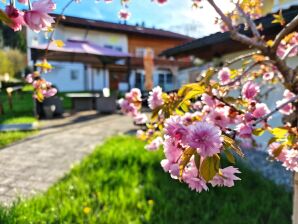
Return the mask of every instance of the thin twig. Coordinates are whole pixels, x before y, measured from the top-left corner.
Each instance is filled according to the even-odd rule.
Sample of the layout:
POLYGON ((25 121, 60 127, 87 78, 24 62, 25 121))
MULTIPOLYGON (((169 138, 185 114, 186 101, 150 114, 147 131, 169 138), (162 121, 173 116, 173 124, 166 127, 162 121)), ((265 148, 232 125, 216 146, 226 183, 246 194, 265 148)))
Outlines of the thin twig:
POLYGON ((259 40, 261 37, 260 32, 259 32, 255 23, 251 20, 250 16, 246 13, 244 11, 240 6, 239 3, 235 3, 236 7, 236 8, 241 16, 246 20, 246 22, 250 28, 254 36, 258 38, 259 40))
POLYGON ((282 108, 288 104, 293 102, 297 100, 298 99, 298 95, 296 95, 296 96, 290 99, 279 106, 277 107, 269 113, 258 119, 253 123, 253 126, 255 126, 262 121, 267 119, 275 113, 279 111, 282 108))
POLYGON ((258 61, 252 64, 247 67, 246 68, 241 75, 237 77, 237 78, 226 84, 220 86, 229 86, 233 85, 237 82, 241 80, 241 79, 247 75, 247 73, 255 67, 262 64, 273 63, 271 60, 267 60, 263 61, 258 61))
POLYGON ((240 114, 244 114, 244 112, 240 110, 233 105, 227 102, 223 99, 217 96, 213 95, 212 97, 213 97, 227 106, 231 107, 232 109, 236 111, 240 114))
POLYGON ((232 23, 232 20, 222 12, 222 10, 217 6, 213 0, 207 0, 209 3, 215 10, 218 13, 222 20, 228 27, 231 33, 231 38, 244 44, 255 47, 258 49, 262 50, 266 50, 266 46, 261 41, 261 43, 243 34, 240 34, 235 28, 232 23))
POLYGON ((246 54, 240 56, 233 59, 229 61, 225 62, 224 66, 230 66, 230 65, 235 63, 239 61, 253 56, 257 54, 261 54, 261 53, 260 51, 256 51, 254 52, 253 52, 246 54))
POLYGON ((292 53, 295 48, 298 48, 298 44, 297 44, 295 45, 294 45, 287 49, 287 51, 286 51, 281 59, 284 60, 292 53))
POLYGON ((279 32, 274 41, 274 43, 272 47, 273 50, 276 51, 279 45, 283 38, 292 32, 295 31, 295 30, 298 26, 298 15, 290 22, 279 32))
POLYGON ((64 15, 65 11, 75 0, 70 0, 63 8, 60 15, 59 14, 59 18, 58 16, 57 19, 54 30, 52 31, 50 36, 49 39, 48 43, 45 50, 45 57, 46 59, 49 49, 50 45, 53 39, 53 37, 55 33, 56 28, 59 24, 64 15))

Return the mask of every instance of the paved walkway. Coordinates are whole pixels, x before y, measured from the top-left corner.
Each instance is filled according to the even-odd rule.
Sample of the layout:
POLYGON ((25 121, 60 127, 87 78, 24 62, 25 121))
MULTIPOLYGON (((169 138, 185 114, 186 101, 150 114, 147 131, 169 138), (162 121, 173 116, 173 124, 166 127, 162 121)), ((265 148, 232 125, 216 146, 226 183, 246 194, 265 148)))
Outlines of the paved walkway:
POLYGON ((41 192, 47 189, 60 178, 64 176, 70 170, 71 166, 79 161, 93 150, 95 146, 103 141, 107 137, 115 134, 124 133, 134 128, 132 124, 132 120, 128 117, 119 115, 108 115, 110 116, 98 117, 87 121, 66 125, 58 125, 57 127, 47 128, 41 131, 38 135, 8 147, 0 151, 0 202, 7 204, 11 203, 15 199, 19 196, 25 197, 33 195, 37 192, 41 192))

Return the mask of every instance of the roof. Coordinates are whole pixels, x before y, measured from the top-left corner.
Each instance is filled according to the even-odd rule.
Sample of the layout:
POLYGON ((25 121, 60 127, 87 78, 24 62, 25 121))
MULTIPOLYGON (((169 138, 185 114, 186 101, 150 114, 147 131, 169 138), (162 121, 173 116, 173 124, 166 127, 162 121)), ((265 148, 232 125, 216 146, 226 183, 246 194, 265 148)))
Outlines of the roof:
POLYGON ((63 61, 71 61, 84 62, 92 64, 97 64, 104 63, 106 64, 115 62, 116 60, 123 59, 130 57, 131 56, 127 53, 120 52, 115 50, 99 46, 93 43, 88 41, 76 40, 68 40, 63 44, 66 44, 62 47, 59 47, 54 43, 49 44, 48 52, 44 51, 47 47, 47 44, 43 44, 31 47, 31 51, 32 59, 35 60, 42 59, 46 55, 48 60, 63 61))
MULTIPOLYGON (((193 55, 197 57, 205 60, 209 60, 214 57, 218 57, 225 54, 243 50, 248 48, 247 46, 231 39, 229 32, 218 32, 207 36, 203 37, 179 46, 165 50, 159 55, 169 57, 173 56, 176 57, 183 57, 193 55)), ((256 24, 262 24, 264 29, 261 34, 265 35, 266 39, 270 39, 282 29, 280 25, 275 23, 271 23, 273 19, 272 13, 265 16, 256 20, 255 19, 256 24)), ((293 19, 298 13, 298 5, 289 8, 283 11, 283 16, 287 23, 293 19)), ((250 31, 245 31, 243 24, 240 29, 240 32, 246 34, 251 35, 250 31)))
MULTIPOLYGON (((173 32, 161 29, 149 28, 141 26, 116 23, 99 20, 86 19, 77 17, 69 16, 64 16, 66 17, 59 22, 62 24, 68 26, 84 28, 86 29, 86 27, 90 29, 108 31, 122 33, 142 35, 149 35, 162 38, 168 38, 181 40, 188 41, 195 39, 193 38, 188 36, 173 32)), ((51 14, 52 16, 56 17, 60 16, 57 14, 51 14)))

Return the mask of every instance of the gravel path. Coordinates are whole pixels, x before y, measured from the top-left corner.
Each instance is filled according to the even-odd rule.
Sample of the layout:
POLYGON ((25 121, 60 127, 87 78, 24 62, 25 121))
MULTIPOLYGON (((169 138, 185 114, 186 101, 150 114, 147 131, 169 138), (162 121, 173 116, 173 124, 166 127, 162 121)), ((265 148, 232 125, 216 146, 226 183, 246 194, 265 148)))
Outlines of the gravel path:
POLYGON ((98 117, 88 121, 55 127, 42 130, 38 135, 17 143, 1 150, 0 153, 0 202, 8 205, 18 197, 25 197, 33 195, 38 192, 44 191, 61 178, 68 172, 73 164, 77 163, 90 153, 91 153, 95 146, 102 142, 105 138, 117 134, 124 133, 134 128, 131 120, 128 116, 114 115, 98 117))

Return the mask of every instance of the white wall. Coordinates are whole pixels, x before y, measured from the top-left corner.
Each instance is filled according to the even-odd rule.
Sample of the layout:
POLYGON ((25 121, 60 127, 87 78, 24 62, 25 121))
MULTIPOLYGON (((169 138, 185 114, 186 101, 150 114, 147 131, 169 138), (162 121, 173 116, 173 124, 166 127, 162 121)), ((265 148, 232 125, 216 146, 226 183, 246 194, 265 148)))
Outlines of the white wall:
MULTIPOLYGON (((68 39, 87 40, 101 46, 109 45, 114 47, 114 49, 118 47, 122 49, 122 52, 128 52, 128 40, 126 34, 121 34, 109 32, 97 31, 92 30, 88 30, 84 28, 75 28, 59 25, 55 32, 54 39, 58 39, 64 41, 68 39)), ((43 44, 48 42, 47 36, 42 32, 36 33, 28 29, 27 30, 27 43, 28 47, 35 46, 38 44, 43 44)))
POLYGON ((45 74, 43 76, 45 79, 53 84, 57 87, 59 91, 63 92, 68 91, 84 91, 85 89, 84 72, 84 65, 80 63, 50 62, 54 68, 53 69, 52 71, 45 74), (78 79, 74 80, 71 78, 71 70, 75 70, 77 74, 77 78, 78 79))

